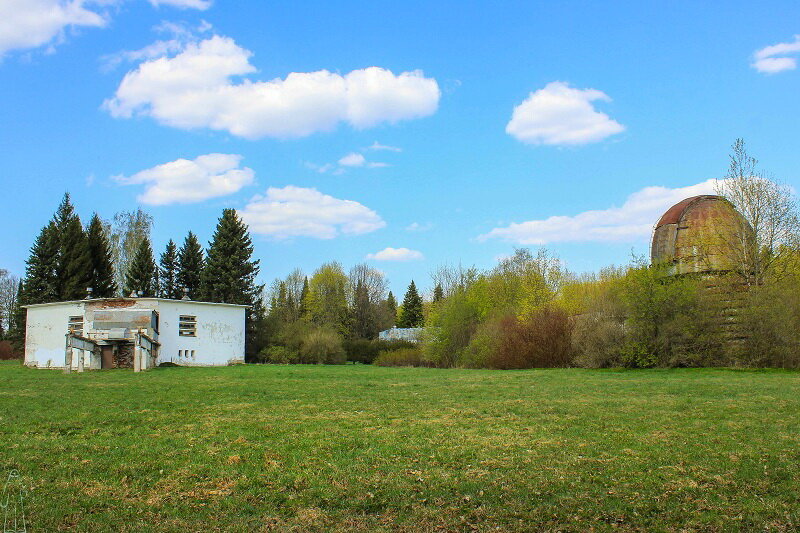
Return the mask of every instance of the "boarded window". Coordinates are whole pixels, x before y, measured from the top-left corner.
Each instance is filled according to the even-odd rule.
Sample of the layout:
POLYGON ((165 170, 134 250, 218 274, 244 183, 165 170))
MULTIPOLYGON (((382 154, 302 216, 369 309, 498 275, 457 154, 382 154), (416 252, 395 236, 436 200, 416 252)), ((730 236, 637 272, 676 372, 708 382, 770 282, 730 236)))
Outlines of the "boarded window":
POLYGON ((70 316, 68 322, 68 330, 74 334, 79 336, 83 336, 83 324, 84 326, 83 316, 70 316))
POLYGON ((181 336, 196 337, 196 327, 197 323, 196 316, 190 315, 180 315, 179 322, 179 335, 181 336))

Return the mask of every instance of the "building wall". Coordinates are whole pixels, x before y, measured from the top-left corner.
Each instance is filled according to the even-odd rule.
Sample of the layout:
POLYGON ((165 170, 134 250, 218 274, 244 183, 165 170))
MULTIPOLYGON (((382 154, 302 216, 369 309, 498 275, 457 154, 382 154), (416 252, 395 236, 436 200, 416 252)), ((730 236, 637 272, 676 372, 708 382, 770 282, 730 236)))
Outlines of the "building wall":
MULTIPOLYGON (((107 332, 93 330, 92 326, 95 312, 108 309, 129 309, 156 310, 160 316, 157 341, 161 343, 157 363, 168 362, 189 366, 225 365, 244 361, 245 339, 245 307, 231 305, 151 298, 95 300, 47 304, 27 308, 27 322, 25 352, 25 365, 43 368, 63 368, 65 359, 65 346, 70 316, 84 316, 83 334, 88 337, 102 339, 107 332), (196 336, 180 336, 179 331, 180 315, 196 316, 196 336)), ((73 366, 77 366, 77 357, 81 352, 74 350, 73 366)), ((86 353, 85 366, 89 369, 90 359, 86 353)), ((154 336, 148 327, 148 334, 154 336)))
POLYGON ((244 362, 244 329, 245 325, 244 308, 176 300, 172 301, 160 300, 158 308, 159 314, 159 342, 161 342, 159 362, 171 362, 186 366, 223 365, 244 362), (179 320, 181 315, 196 316, 196 337, 179 336, 179 320))
MULTIPOLYGON (((57 367, 63 368, 65 360, 66 335, 70 316, 84 316, 84 305, 80 302, 67 302, 59 305, 36 307, 27 309, 27 324, 25 344, 25 364, 29 366, 36 366, 40 368, 57 367)), ((77 361, 77 357, 73 358, 77 361)))

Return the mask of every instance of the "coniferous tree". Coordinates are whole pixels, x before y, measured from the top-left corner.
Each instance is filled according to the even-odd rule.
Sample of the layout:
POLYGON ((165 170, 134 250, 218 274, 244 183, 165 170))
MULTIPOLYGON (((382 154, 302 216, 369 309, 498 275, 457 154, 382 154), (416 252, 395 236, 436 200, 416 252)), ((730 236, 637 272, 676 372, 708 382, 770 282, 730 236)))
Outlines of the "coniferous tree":
POLYGON ((84 298, 92 276, 92 268, 86 236, 79 218, 72 205, 69 193, 65 194, 55 214, 53 221, 58 232, 59 250, 56 265, 56 275, 58 295, 59 300, 71 300, 84 298))
POLYGON ((399 327, 404 328, 410 328, 421 327, 424 321, 423 308, 423 302, 412 279, 404 298, 402 312, 398 322, 399 327))
POLYGON ((433 303, 437 303, 443 300, 444 298, 444 293, 441 284, 437 284, 435 287, 433 295, 433 303))
POLYGON ((181 297, 178 281, 178 251, 174 242, 171 238, 167 243, 165 251, 160 255, 159 282, 159 294, 161 298, 178 299, 181 297))
POLYGON ((391 327, 395 326, 397 319, 397 303, 396 299, 391 291, 389 291, 386 301, 387 312, 389 321, 391 323, 391 327))
POLYGON ((252 306, 246 311, 245 336, 246 358, 250 359, 258 353, 262 347, 258 329, 263 325, 266 314, 262 303, 263 285, 256 285, 256 278, 260 270, 259 261, 252 259, 253 247, 248 228, 241 220, 234 209, 228 208, 223 211, 209 245, 206 264, 202 271, 200 292, 203 298, 208 301, 240 304, 252 306))
POLYGON ((157 285, 157 270, 149 238, 145 238, 141 242, 137 251, 133 258, 126 276, 125 295, 128 296, 134 292, 143 297, 151 297, 155 296, 157 285))
POLYGON ((105 230, 99 217, 95 212, 86 231, 86 238, 91 268, 90 280, 87 285, 93 289, 93 296, 101 298, 114 296, 117 290, 111 250, 105 230))
POLYGON ((300 299, 298 306, 298 314, 300 318, 306 318, 308 311, 309 284, 307 275, 304 280, 301 292, 300 299))
POLYGON ((188 291, 188 297, 193 300, 200 299, 200 294, 201 278, 205 263, 203 250, 196 236, 190 231, 185 239, 183 244, 178 252, 177 259, 178 270, 177 275, 177 284, 180 297, 183 297, 184 290, 188 291))
POLYGON ((57 265, 59 250, 58 232, 53 221, 50 221, 40 232, 31 248, 30 255, 26 262, 26 272, 24 284, 25 299, 27 304, 36 304, 57 301, 59 297, 57 274, 57 265))
POLYGON ((253 305, 262 288, 254 283, 260 269, 258 260, 252 260, 253 247, 247 226, 240 219, 233 208, 224 209, 208 248, 207 261, 201 276, 201 295, 206 301, 253 305))

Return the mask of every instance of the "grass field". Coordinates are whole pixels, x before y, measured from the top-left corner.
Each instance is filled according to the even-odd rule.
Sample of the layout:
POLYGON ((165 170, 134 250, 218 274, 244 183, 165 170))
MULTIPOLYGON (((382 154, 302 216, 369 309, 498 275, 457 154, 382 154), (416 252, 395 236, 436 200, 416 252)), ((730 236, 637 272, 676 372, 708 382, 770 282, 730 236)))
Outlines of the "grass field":
POLYGON ((26 499, 30 530, 211 531, 288 531, 369 530, 430 531, 650 530, 661 531, 797 530, 800 526, 800 373, 775 371, 689 370, 616 371, 564 370, 490 371, 348 366, 243 366, 217 369, 164 368, 137 375, 125 370, 65 375, 57 371, 33 370, 0 363, 0 474, 17 467, 30 490, 26 499))

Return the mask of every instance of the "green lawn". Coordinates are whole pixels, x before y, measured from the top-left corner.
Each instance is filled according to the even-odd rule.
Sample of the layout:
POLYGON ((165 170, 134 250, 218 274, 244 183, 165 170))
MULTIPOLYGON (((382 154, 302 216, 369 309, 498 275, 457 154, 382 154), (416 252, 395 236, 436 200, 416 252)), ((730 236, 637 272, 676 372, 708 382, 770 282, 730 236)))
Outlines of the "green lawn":
POLYGON ((800 373, 775 371, 689 370, 616 371, 566 370, 496 371, 380 368, 367 366, 244 366, 212 369, 164 368, 140 374, 119 370, 66 375, 56 371, 26 369, 7 363, 0 364, 0 475, 16 467, 30 489, 26 501, 31 530, 212 531, 294 530, 299 531, 364 530, 432 531, 607 530, 791 531, 800 528, 800 373))

